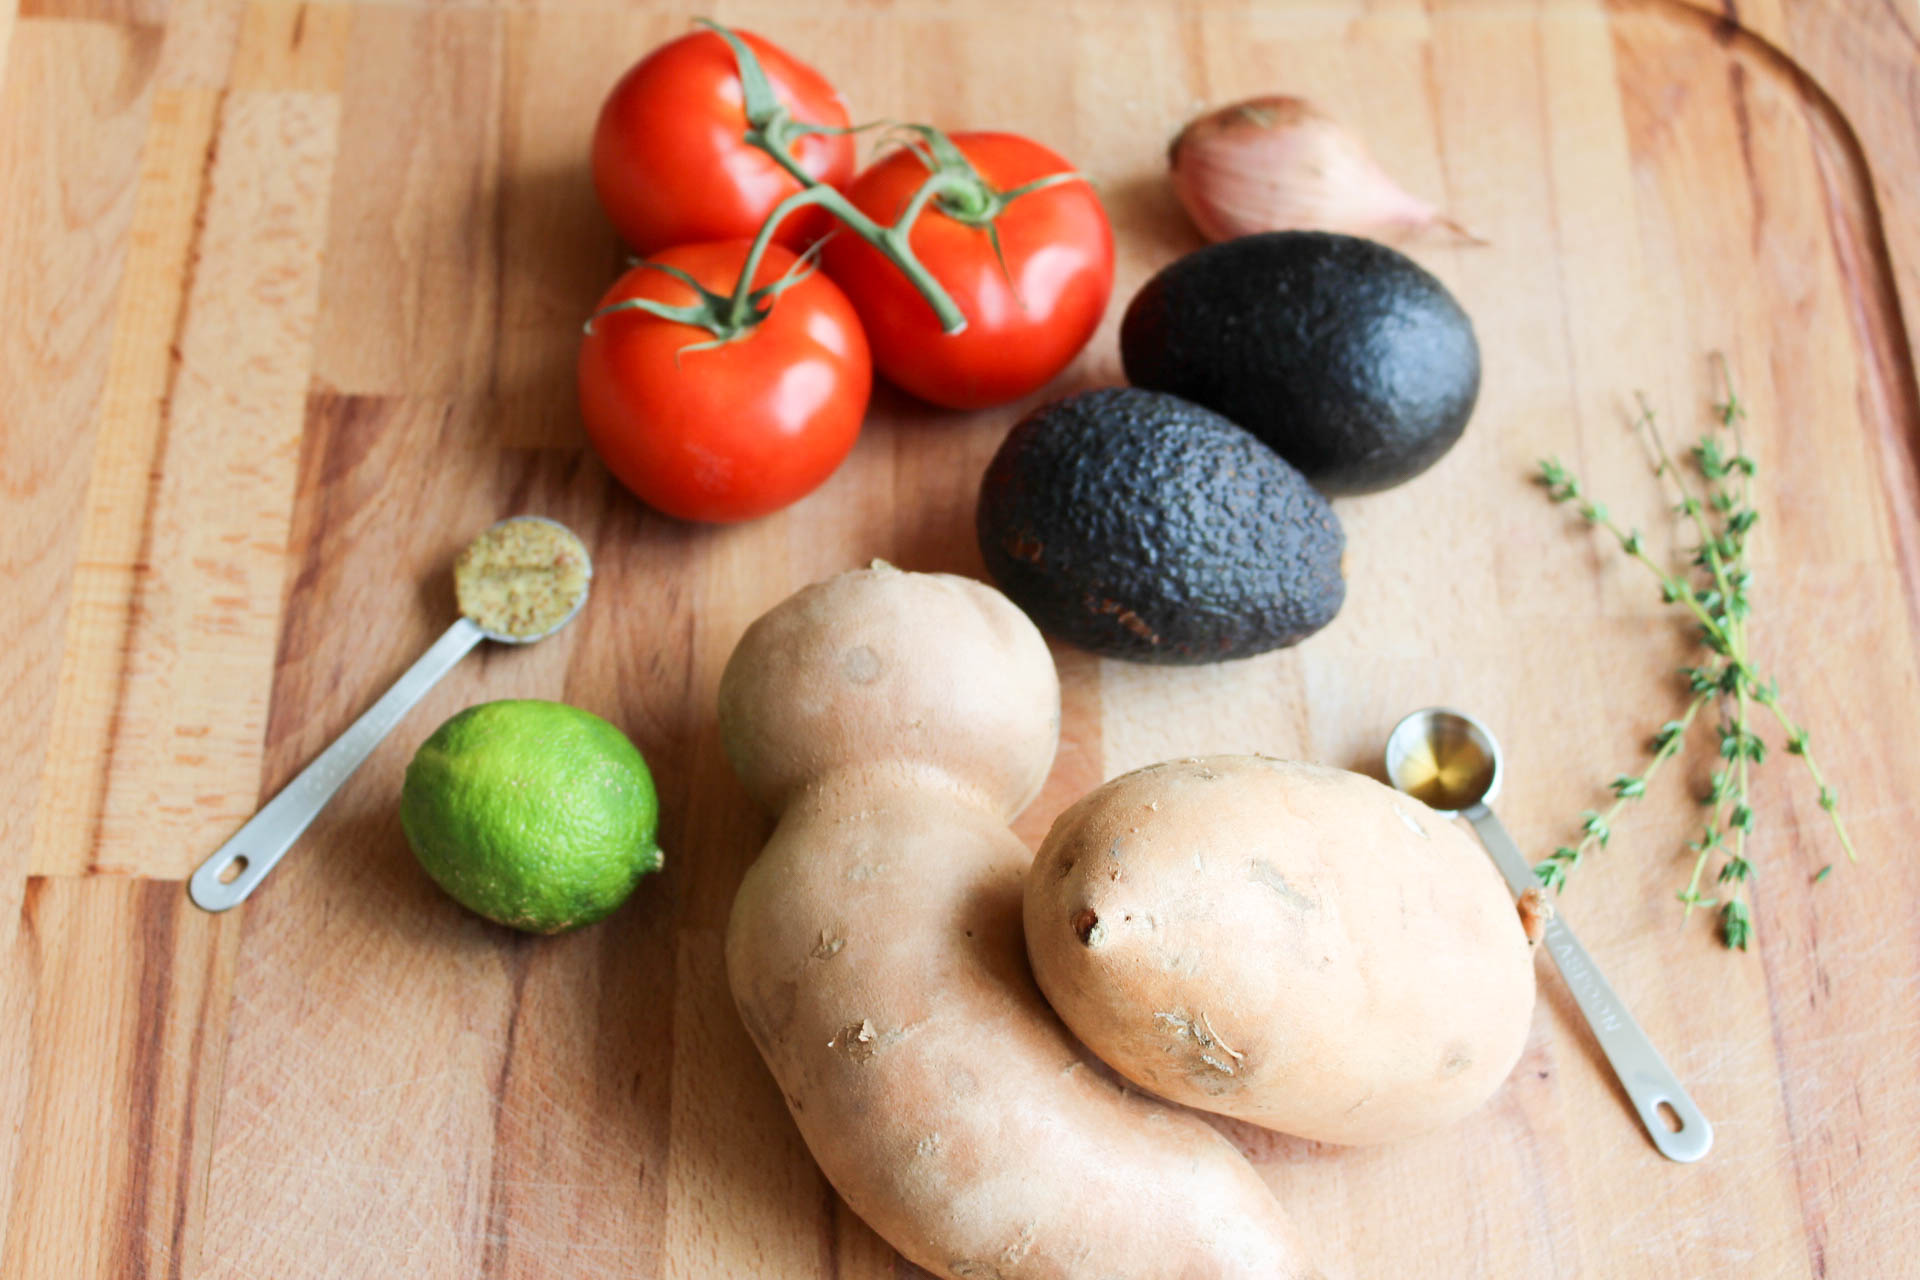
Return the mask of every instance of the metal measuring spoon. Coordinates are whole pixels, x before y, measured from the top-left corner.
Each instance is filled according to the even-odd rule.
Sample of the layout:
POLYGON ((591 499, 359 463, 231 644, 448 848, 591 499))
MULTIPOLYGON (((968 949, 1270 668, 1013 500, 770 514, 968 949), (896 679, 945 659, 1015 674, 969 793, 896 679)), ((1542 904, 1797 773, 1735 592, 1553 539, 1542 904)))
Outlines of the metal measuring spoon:
MULTIPOLYGON (((1539 884, 1525 859, 1490 808, 1501 783, 1502 756, 1491 732, 1473 718, 1447 708, 1431 707, 1407 715, 1391 732, 1385 750, 1385 769, 1394 786, 1447 816, 1463 816, 1469 821, 1513 892, 1518 896, 1539 884)), ((1546 922, 1543 939, 1656 1148, 1671 1160, 1690 1163, 1703 1157, 1712 1145, 1713 1129, 1596 967, 1564 919, 1556 913, 1546 922), (1664 1104, 1679 1123, 1671 1129, 1659 1111, 1664 1104)))
POLYGON ((409 709, 483 639, 514 645, 530 644, 560 631, 578 614, 589 593, 593 568, 584 544, 560 523, 533 515, 500 521, 477 537, 475 543, 507 525, 528 521, 553 526, 579 547, 584 575, 569 609, 555 624, 537 633, 525 635, 490 629, 463 615, 397 680, 394 685, 233 836, 197 868, 188 882, 192 902, 210 912, 226 911, 250 895, 347 780, 409 709))

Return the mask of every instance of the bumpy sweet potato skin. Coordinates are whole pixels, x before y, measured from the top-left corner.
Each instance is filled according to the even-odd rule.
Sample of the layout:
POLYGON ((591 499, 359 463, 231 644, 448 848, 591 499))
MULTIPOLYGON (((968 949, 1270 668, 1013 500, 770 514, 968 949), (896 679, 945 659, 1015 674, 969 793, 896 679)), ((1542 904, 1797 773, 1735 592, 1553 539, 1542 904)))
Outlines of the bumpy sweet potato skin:
POLYGON ((750 629, 722 682, 722 739, 749 790, 780 809, 778 828, 742 883, 728 927, 727 969, 736 1004, 818 1165, 849 1205, 910 1260, 952 1280, 1299 1280, 1319 1274, 1304 1262, 1285 1214, 1241 1154, 1202 1121, 1124 1088, 1088 1061, 1040 996, 1026 965, 1019 912, 1028 852, 1005 824, 1045 778, 1057 734, 1058 692, 1044 641, 1002 596, 967 580, 875 570, 812 587, 750 629), (875 731, 895 736, 891 752, 868 741, 875 731), (787 708, 762 715, 765 700, 785 697, 787 708))
POLYGON ((1023 917, 1033 970, 1050 1003, 1082 1041, 1120 1074, 1165 1098, 1319 1141, 1363 1145, 1406 1137, 1456 1121, 1485 1102, 1512 1069, 1527 1039, 1535 993, 1532 953, 1509 892, 1486 856, 1454 823, 1372 779, 1337 770, 1247 756, 1221 756, 1152 766, 1106 783, 1059 817, 1028 872, 1023 917))

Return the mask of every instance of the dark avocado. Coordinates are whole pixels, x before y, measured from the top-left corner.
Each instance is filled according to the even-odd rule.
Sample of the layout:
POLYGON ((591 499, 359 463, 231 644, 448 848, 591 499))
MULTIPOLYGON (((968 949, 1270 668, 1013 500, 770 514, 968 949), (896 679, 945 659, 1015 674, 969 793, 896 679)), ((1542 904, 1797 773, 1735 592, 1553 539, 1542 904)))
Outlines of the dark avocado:
POLYGON ((1295 643, 1332 621, 1344 599, 1343 530, 1327 501, 1292 467, 1229 420, 1171 395, 1127 387, 1086 392, 1039 408, 1014 427, 984 474, 976 530, 988 570, 999 586, 1045 630, 1105 656, 1162 664, 1197 664, 1244 657, 1295 643))
POLYGON ((1470 320, 1443 284, 1405 255, 1371 240, 1323 232, 1289 231, 1253 235, 1210 245, 1167 266, 1136 294, 1123 320, 1121 342, 1126 377, 1137 386, 1169 392, 1215 410, 1250 431, 1330 495, 1373 492, 1405 481, 1435 463, 1462 434, 1475 403, 1480 381, 1479 351, 1470 320))

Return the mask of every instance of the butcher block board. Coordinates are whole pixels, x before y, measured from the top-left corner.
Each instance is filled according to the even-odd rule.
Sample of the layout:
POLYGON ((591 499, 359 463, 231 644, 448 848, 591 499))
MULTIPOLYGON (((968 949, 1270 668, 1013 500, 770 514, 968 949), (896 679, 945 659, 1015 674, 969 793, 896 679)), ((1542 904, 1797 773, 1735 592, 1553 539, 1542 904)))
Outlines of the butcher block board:
MULTIPOLYGON (((0 489, 7 625, 0 674, 10 738, 0 769, 0 1277, 879 1277, 916 1275, 839 1203, 812 1164, 729 1004, 721 939, 733 890, 768 830, 730 775, 715 738, 715 681, 744 625, 800 585, 866 561, 979 575, 971 518, 978 475, 1021 407, 937 413, 882 388, 856 453, 817 495, 744 528, 671 524, 627 497, 585 446, 571 386, 579 324, 624 257, 596 208, 583 161, 597 100, 625 65, 694 15, 681 5, 279 3, 275 0, 26 0, 0 14, 0 489), (656 768, 668 868, 607 923, 556 940, 517 936, 462 912, 416 869, 395 818, 401 771, 419 740, 460 707, 503 696, 565 699, 621 724, 656 768), (450 559, 477 528, 525 510, 558 516, 589 541, 599 569, 590 608, 557 640, 470 658, 398 729, 246 907, 215 918, 188 905, 182 878, 390 682, 451 619, 450 559)), ((1027 131, 1071 157, 1107 200, 1121 247, 1115 306, 1087 351, 1047 394, 1116 382, 1120 306, 1151 271, 1197 244, 1162 182, 1163 142, 1197 108, 1265 90, 1310 94, 1363 133, 1387 168, 1489 242, 1417 248, 1473 314, 1486 360, 1480 407, 1463 442, 1432 472, 1389 494, 1343 501, 1350 595, 1338 621, 1298 649, 1210 669, 1132 667, 1059 646, 1065 734, 1053 779, 1017 829, 1035 842, 1061 807, 1108 775, 1170 755, 1251 750, 1370 770, 1398 715, 1443 700, 1481 714, 1508 748, 1503 815, 1528 851, 1550 850, 1678 707, 1689 636, 1650 582, 1529 482, 1537 457, 1561 454, 1662 550, 1680 537, 1626 421, 1637 388, 1681 437, 1703 426, 1719 351, 1738 376, 1760 474, 1755 643, 1837 780, 1862 863, 1843 860, 1796 762, 1781 754, 1758 774, 1756 949, 1729 955, 1674 900, 1710 759, 1704 740, 1579 871, 1565 911, 1717 1129, 1710 1157, 1686 1168, 1656 1156, 1549 967, 1524 1057, 1495 1101, 1458 1128, 1383 1149, 1342 1150, 1230 1127, 1331 1271, 1359 1276, 1896 1276, 1914 1267, 1920 1084, 1920 863, 1909 852, 1919 765, 1915 378, 1900 303, 1916 304, 1912 13, 1884 5, 1462 4, 772 0, 712 7, 826 69, 860 117, 1027 131)))

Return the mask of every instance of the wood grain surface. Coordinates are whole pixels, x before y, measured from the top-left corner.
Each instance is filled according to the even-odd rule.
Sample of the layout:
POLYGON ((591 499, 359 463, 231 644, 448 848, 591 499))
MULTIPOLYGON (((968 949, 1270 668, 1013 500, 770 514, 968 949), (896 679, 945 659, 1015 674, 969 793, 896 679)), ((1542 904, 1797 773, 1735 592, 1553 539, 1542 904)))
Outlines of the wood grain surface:
MULTIPOLYGON (((882 388, 857 452, 819 494, 749 527, 701 529, 660 520, 622 493, 585 446, 570 388, 579 323, 624 256, 595 206, 583 159, 598 98, 633 57, 685 28, 693 7, 191 0, 0 0, 0 566, 8 590, 0 688, 12 741, 0 757, 0 1277, 896 1277, 916 1274, 839 1204, 805 1153, 727 998, 719 940, 734 887, 765 833, 718 752, 712 705, 720 667, 745 624, 801 584, 868 560, 978 574, 970 524, 977 476, 1020 408, 939 414, 882 388), (556 940, 514 936, 460 911, 418 872, 395 820, 399 777, 416 743, 461 706, 510 695, 567 699, 624 726, 656 767, 669 866, 606 924, 556 940), (589 541, 599 573, 591 607, 555 640, 469 659, 400 727, 245 908, 212 918, 187 903, 182 877, 352 719, 451 619, 451 557, 478 527, 519 510, 555 515, 589 541)), ((1679 429, 1702 422, 1714 350, 1739 372, 1762 474, 1755 645, 1817 737, 1864 858, 1810 883, 1838 853, 1790 759, 1760 772, 1756 951, 1730 956, 1675 905, 1704 753, 1641 805, 1564 899, 1567 913, 1718 1130, 1704 1164, 1668 1165, 1645 1142, 1558 978, 1547 973, 1525 1057, 1495 1102, 1460 1128, 1389 1148, 1343 1151, 1230 1126, 1330 1268, 1357 1276, 1888 1277, 1912 1273, 1920 1235, 1920 865, 1905 854, 1920 766, 1920 411, 1906 317, 1920 307, 1920 44, 1909 0, 1347 2, 730 0, 709 11, 777 39, 831 75, 856 113, 1026 131, 1072 157, 1107 199, 1121 246, 1116 306, 1099 336, 1049 393, 1118 381, 1117 305, 1155 268, 1196 244, 1160 178, 1164 139, 1201 106, 1271 89, 1313 95, 1363 132, 1387 167, 1491 243, 1416 250, 1475 316, 1487 371, 1473 428, 1439 468, 1395 492, 1343 502, 1351 596, 1338 622, 1299 649, 1222 667, 1164 671, 1060 649, 1066 740, 1024 838, 1104 776, 1169 755, 1249 749, 1368 769, 1399 714, 1441 700, 1475 710, 1501 733, 1511 767, 1501 811, 1525 848, 1548 850, 1683 699, 1669 675, 1689 643, 1642 576, 1550 508, 1527 478, 1538 455, 1566 455, 1625 518, 1676 536, 1624 423, 1630 392, 1644 388, 1679 429)))

